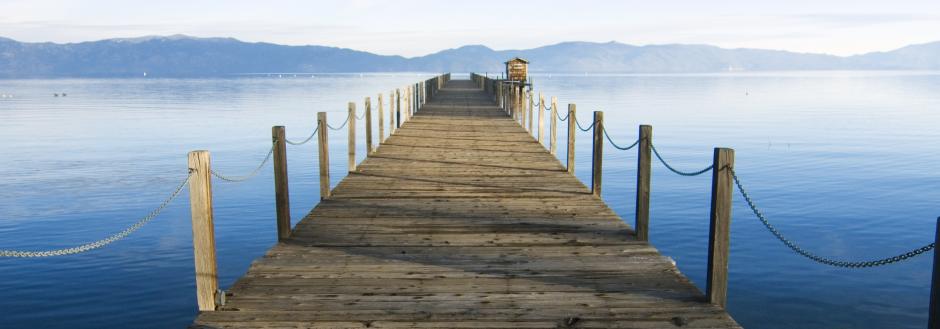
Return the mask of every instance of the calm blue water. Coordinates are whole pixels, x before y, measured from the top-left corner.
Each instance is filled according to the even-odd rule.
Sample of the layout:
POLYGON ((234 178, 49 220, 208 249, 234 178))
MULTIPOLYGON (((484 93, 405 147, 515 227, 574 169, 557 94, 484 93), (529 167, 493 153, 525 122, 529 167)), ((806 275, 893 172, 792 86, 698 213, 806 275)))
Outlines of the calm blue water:
MULTIPOLYGON (((828 72, 704 75, 535 76, 536 91, 558 97, 561 108, 576 102, 582 122, 590 122, 590 111, 603 110, 607 127, 618 144, 632 144, 639 124, 652 124, 656 146, 674 166, 688 171, 708 166, 715 145, 736 149, 736 170, 762 209, 784 234, 822 255, 854 260, 889 256, 932 241, 940 182, 940 130, 940 73, 828 72)), ((68 247, 114 234, 150 211, 186 176, 186 152, 196 149, 210 149, 215 170, 237 176, 253 170, 269 149, 271 125, 286 125, 288 138, 301 141, 314 129, 316 111, 327 111, 333 124, 341 123, 347 104, 378 93, 431 76, 427 74, 358 75, 190 80, 0 80, 0 94, 14 95, 0 101, 0 249, 44 249, 68 247)), ((186 191, 161 216, 133 235, 104 249, 78 255, 45 259, 0 259, 0 322, 5 327, 183 327, 196 314, 188 201, 186 191)), ((931 254, 884 268, 849 270, 817 265, 792 253, 765 230, 736 193, 730 266, 729 311, 747 328, 922 328, 926 322, 931 254)), ((675 259, 684 273, 704 289, 710 176, 679 177, 653 162, 651 238, 656 247, 675 259)), ((272 179, 269 166, 255 179, 241 184, 214 183, 220 283, 227 287, 276 241, 272 179)), ((632 224, 636 153, 605 148, 604 199, 632 224)), ((315 145, 289 146, 292 216, 297 222, 318 200, 315 145)), ((345 132, 331 132, 334 185, 345 173, 345 132)), ((577 135, 577 176, 587 182, 590 176, 590 135, 577 135)), ((559 140, 565 140, 566 129, 559 129, 559 140)))

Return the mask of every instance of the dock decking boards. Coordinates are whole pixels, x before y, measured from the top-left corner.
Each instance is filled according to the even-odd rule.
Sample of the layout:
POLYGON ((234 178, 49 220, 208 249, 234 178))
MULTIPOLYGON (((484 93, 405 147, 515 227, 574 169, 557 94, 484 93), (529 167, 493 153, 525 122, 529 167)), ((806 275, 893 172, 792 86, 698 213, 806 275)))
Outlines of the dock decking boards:
POLYGON ((649 244, 635 241, 631 228, 529 135, 468 80, 453 80, 334 189, 332 197, 319 203, 295 228, 289 240, 279 243, 252 264, 247 273, 230 288, 228 300, 218 311, 200 313, 192 327, 206 328, 741 328, 723 309, 704 302, 704 297, 671 263, 649 244))

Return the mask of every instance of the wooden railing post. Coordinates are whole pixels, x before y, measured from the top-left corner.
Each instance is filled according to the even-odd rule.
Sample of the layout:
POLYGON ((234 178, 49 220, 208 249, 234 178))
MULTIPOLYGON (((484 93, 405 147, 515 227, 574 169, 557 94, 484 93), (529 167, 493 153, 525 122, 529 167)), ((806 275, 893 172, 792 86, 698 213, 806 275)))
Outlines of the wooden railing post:
POLYGON ((545 100, 543 95, 540 91, 539 96, 539 104, 537 109, 538 115, 538 132, 537 139, 540 145, 544 145, 544 112, 543 107, 545 106, 544 101, 545 100))
POLYGON ((381 92, 378 95, 378 112, 377 110, 378 116, 378 143, 380 146, 383 141, 384 143, 384 113, 383 98, 381 92))
POLYGON ((519 120, 519 125, 525 129, 526 114, 525 99, 525 93, 524 86, 521 85, 517 87, 516 104, 515 102, 518 113, 519 120))
POLYGON ((930 295, 928 322, 928 329, 940 329, 940 253, 936 246, 940 244, 940 218, 937 219, 935 238, 935 248, 933 251, 934 256, 933 258, 932 277, 930 295))
POLYGON ((389 131, 389 138, 394 132, 396 119, 395 121, 395 91, 393 90, 389 92, 389 121, 388 119, 389 127, 388 125, 389 131))
POLYGON ((290 212, 287 160, 285 130, 284 126, 274 126, 272 129, 272 138, 274 143, 273 158, 274 181, 276 210, 276 224, 279 242, 286 239, 291 235, 290 212))
POLYGON ((348 172, 356 172, 356 140, 355 136, 356 120, 356 104, 353 102, 348 102, 348 119, 349 121, 347 126, 348 136, 348 172))
POLYGON ((567 172, 574 175, 575 161, 575 139, 576 131, 575 133, 576 125, 575 121, 576 111, 576 104, 568 104, 568 122, 567 165, 567 172))
POLYGON ((374 151, 373 145, 372 130, 371 107, 371 101, 370 97, 365 97, 365 109, 364 120, 366 143, 366 156, 370 155, 374 151))
POLYGON ((326 112, 318 112, 317 120, 318 130, 318 149, 319 169, 320 199, 324 200, 330 197, 331 193, 329 170, 328 132, 327 117, 326 112))
POLYGON ((200 311, 215 311, 217 306, 216 297, 218 290, 217 267, 214 233, 213 212, 210 166, 210 156, 208 151, 201 150, 188 153, 188 165, 191 177, 189 182, 195 270, 197 303, 200 311))
POLYGON ((710 220, 709 251, 706 294, 709 302, 724 308, 727 302, 727 290, 728 262, 730 246, 730 229, 732 209, 734 150, 726 148, 714 148, 710 220))
POLYGON ((651 158, 652 136, 652 127, 649 125, 640 125, 639 130, 638 156, 637 171, 636 204, 635 207, 635 221, 636 239, 639 241, 648 241, 649 227, 649 212, 651 177, 651 158))
POLYGON ((510 117, 514 120, 518 120, 518 116, 516 104, 516 88, 514 84, 508 84, 507 87, 508 91, 507 96, 508 105, 510 112, 510 117))
POLYGON ((503 94, 503 88, 502 84, 500 84, 497 89, 497 95, 498 104, 499 108, 505 111, 504 101, 503 94))
POLYGON ((558 118, 557 99, 554 95, 551 99, 551 111, 549 115, 551 124, 550 129, 550 152, 553 156, 557 154, 557 132, 558 118))
POLYGON ((602 166, 603 156, 604 134, 603 111, 594 111, 593 145, 592 156, 592 186, 591 190, 593 195, 600 197, 601 195, 602 179, 602 166))
POLYGON ((395 129, 400 128, 401 122, 401 93, 400 89, 396 89, 395 93, 396 103, 395 109, 396 107, 395 114, 396 118, 395 119, 396 124, 395 125, 395 129))
POLYGON ((528 132, 531 134, 533 131, 533 123, 534 119, 533 114, 534 101, 533 97, 533 93, 530 89, 528 92, 528 115, 529 119, 528 124, 528 132))

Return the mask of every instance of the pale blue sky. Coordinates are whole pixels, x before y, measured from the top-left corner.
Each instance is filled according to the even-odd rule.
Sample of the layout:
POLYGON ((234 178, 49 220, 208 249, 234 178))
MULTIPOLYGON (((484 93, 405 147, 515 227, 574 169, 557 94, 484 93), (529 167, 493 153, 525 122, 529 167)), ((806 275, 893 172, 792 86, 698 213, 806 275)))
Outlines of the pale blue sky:
POLYGON ((110 0, 57 1, 53 0, 0 0, 0 35, 22 41, 74 42, 119 37, 179 34, 207 37, 217 36, 294 45, 311 44, 345 47, 385 54, 415 56, 468 44, 483 44, 496 49, 528 48, 565 41, 616 41, 633 44, 700 43, 729 47, 763 48, 845 55, 897 48, 906 45, 940 40, 940 0, 913 1, 825 0, 760 1, 756 0, 722 1, 490 1, 424 1, 412 0, 382 1, 348 0, 344 1, 236 0, 223 1, 177 0, 130 1, 110 0))

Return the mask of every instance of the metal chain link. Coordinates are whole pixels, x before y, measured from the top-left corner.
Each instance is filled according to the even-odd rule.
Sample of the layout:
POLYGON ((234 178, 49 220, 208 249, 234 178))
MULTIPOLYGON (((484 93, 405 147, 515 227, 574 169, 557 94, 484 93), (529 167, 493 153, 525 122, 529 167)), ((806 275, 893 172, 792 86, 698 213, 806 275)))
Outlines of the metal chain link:
POLYGON ((319 129, 319 124, 308 138, 300 142, 295 142, 285 138, 285 142, 292 145, 301 145, 305 144, 311 140, 316 136, 319 129))
POLYGON ((734 170, 732 168, 731 172, 735 183, 740 193, 752 211, 767 229, 781 242, 787 247, 794 252, 813 261, 830 266, 846 268, 865 268, 881 266, 899 262, 906 260, 927 252, 935 248, 935 243, 931 243, 919 248, 894 256, 874 260, 862 261, 844 261, 827 258, 817 255, 804 249, 785 237, 772 225, 758 208, 744 188, 734 170))
POLYGON ((100 248, 122 239, 128 236, 136 231, 152 220, 164 210, 181 192, 185 185, 189 182, 191 175, 188 175, 165 200, 156 208, 149 213, 144 217, 129 227, 115 234, 104 239, 70 248, 45 251, 28 251, 6 250, 0 250, 0 257, 35 258, 67 255, 80 253, 100 248))
POLYGON ((577 126, 581 131, 586 132, 594 128, 594 126, 596 126, 597 121, 593 121, 591 125, 586 128, 582 127, 579 121, 575 115, 575 117, 574 119, 577 126))
MULTIPOLYGON (((607 128, 604 128, 603 131, 604 134, 611 145, 620 150, 625 150, 623 151, 629 150, 638 145, 639 141, 639 139, 629 146, 625 147, 622 147, 613 142, 613 141, 607 132, 607 128)), ((595 124, 592 124, 592 128, 596 123, 595 121, 595 124)))
POLYGON ((246 181, 254 177, 260 173, 260 171, 264 166, 270 159, 273 153, 275 145, 272 145, 264 159, 253 171, 246 175, 240 176, 229 176, 223 175, 219 173, 212 169, 210 169, 210 173, 214 176, 224 181, 233 182, 241 182, 246 181))
POLYGON ((334 127, 328 123, 327 122, 327 127, 332 130, 340 130, 342 129, 348 124, 350 117, 348 114, 347 117, 345 121, 338 127, 334 127))
POLYGON ((668 164, 658 152, 654 145, 651 144, 651 148, 654 154, 665 167, 671 171, 679 175, 684 176, 697 176, 713 169, 714 165, 710 165, 704 169, 694 172, 686 172, 680 171, 674 168, 668 164))

